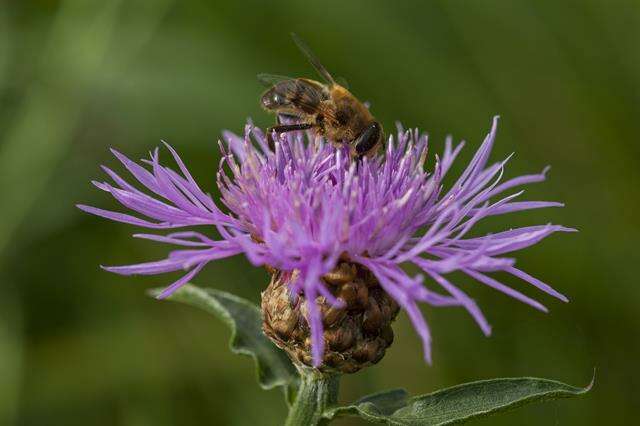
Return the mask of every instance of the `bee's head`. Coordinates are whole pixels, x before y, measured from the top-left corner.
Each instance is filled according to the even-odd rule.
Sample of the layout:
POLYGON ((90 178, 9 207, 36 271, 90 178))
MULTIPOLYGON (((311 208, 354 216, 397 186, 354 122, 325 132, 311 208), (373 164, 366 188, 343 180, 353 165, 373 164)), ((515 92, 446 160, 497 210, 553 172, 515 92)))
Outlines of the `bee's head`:
POLYGON ((283 106, 287 103, 286 98, 280 94, 273 88, 264 93, 261 98, 261 105, 267 110, 274 110, 283 106))

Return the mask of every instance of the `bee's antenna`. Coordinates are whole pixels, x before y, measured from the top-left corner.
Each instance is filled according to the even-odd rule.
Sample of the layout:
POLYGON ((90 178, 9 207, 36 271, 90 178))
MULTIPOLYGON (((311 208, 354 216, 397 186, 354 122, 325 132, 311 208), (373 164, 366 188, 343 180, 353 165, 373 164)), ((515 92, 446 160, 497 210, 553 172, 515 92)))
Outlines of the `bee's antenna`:
POLYGON ((305 42, 298 36, 294 33, 291 33, 292 38, 298 47, 307 58, 316 70, 327 82, 332 84, 336 84, 336 83, 332 76, 320 62, 305 42))

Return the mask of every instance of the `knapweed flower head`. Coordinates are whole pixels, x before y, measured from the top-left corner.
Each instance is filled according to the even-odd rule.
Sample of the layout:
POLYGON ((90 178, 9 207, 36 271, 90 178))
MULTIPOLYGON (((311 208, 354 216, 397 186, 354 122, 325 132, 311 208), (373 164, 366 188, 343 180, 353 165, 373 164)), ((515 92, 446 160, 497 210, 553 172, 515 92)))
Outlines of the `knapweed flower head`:
POLYGON ((484 218, 511 212, 562 205, 554 202, 516 201, 521 192, 512 192, 516 187, 544 180, 546 172, 502 180, 506 160, 489 164, 498 120, 496 116, 488 134, 457 181, 447 190, 442 182, 463 146, 463 142, 454 147, 449 137, 441 157, 436 155, 434 165, 427 170, 427 137, 416 130, 400 131, 388 139, 383 154, 354 161, 345 149, 337 148, 320 137, 300 132, 276 137, 273 151, 261 130, 248 124, 242 137, 226 132, 220 146, 222 153, 216 180, 222 198, 217 202, 197 184, 174 149, 166 145, 177 165, 177 170, 161 164, 158 148, 141 165, 114 150, 114 154, 137 181, 136 187, 107 167, 103 167, 114 183, 94 182, 97 187, 109 193, 134 214, 109 211, 80 204, 82 210, 113 220, 155 230, 179 229, 167 234, 145 233, 134 236, 181 247, 162 260, 126 266, 104 267, 109 271, 125 275, 152 275, 175 271, 187 271, 159 296, 164 298, 192 279, 209 262, 243 253, 254 266, 263 265, 289 274, 288 291, 307 300, 305 318, 310 331, 313 365, 321 365, 325 345, 320 300, 338 308, 345 304, 323 279, 345 260, 371 275, 390 298, 405 311, 423 342, 425 359, 431 363, 431 340, 429 328, 418 306, 422 303, 435 307, 458 306, 465 308, 487 336, 492 329, 474 300, 445 277, 455 270, 544 312, 544 305, 493 278, 490 273, 502 270, 563 301, 568 299, 553 288, 514 266, 511 253, 534 244, 554 232, 572 229, 550 224, 512 229, 481 236, 470 236, 474 225, 484 218), (412 263, 425 273, 410 277, 401 266, 412 263))

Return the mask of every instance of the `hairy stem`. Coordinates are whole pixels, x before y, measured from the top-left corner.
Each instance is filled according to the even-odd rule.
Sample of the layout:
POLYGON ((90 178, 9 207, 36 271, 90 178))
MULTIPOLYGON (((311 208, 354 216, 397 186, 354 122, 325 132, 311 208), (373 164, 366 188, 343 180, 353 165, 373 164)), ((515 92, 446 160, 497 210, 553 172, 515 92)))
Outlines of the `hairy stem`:
POLYGON ((331 406, 336 404, 339 390, 340 375, 324 375, 311 370, 304 370, 300 369, 301 377, 300 385, 294 402, 290 409, 285 425, 288 426, 311 426, 328 424, 328 420, 322 418, 323 412, 331 406))

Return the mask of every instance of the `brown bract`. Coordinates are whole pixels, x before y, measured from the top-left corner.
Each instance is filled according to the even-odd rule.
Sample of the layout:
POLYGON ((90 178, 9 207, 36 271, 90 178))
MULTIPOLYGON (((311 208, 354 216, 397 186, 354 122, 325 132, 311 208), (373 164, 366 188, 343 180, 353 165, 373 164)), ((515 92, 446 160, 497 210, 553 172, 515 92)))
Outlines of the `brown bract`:
MULTIPOLYGON (((323 279, 334 296, 344 301, 345 306, 341 308, 333 307, 323 296, 316 299, 323 319, 325 350, 322 363, 317 369, 324 373, 353 373, 365 367, 375 364, 383 358, 386 350, 393 342, 393 332, 391 325, 398 313, 400 307, 380 286, 378 280, 365 268, 354 263, 342 262, 333 271, 325 275, 323 279)), ((263 331, 278 346, 287 352, 294 363, 300 366, 311 367, 312 363, 310 330, 306 320, 307 310, 307 302, 303 295, 295 296, 290 292, 288 283, 295 281, 298 272, 274 271, 269 285, 262 295, 263 331)))

